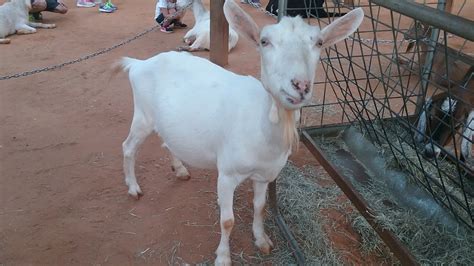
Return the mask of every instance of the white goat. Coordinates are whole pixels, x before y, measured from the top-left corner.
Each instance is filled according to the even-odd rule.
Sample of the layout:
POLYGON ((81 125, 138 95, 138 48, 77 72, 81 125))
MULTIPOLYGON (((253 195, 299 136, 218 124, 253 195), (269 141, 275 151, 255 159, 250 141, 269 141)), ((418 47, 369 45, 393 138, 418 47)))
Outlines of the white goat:
MULTIPOLYGON (((210 50, 210 13, 204 6, 201 0, 181 0, 177 2, 179 7, 183 7, 192 6, 193 13, 195 20, 195 24, 193 28, 188 31, 185 35, 183 39, 186 44, 186 46, 177 47, 179 51, 187 51, 194 52, 192 51, 210 50)), ((229 26, 229 38, 228 49, 229 51, 236 46, 239 37, 237 33, 229 26)))
POLYGON ((8 36, 14 34, 31 34, 36 32, 36 28, 54 28, 57 26, 54 24, 48 24, 29 22, 28 17, 28 13, 31 8, 31 0, 9 0, 0 7, 0 44, 6 44, 10 43, 10 39, 6 38, 8 36))
POLYGON ((278 24, 266 26, 261 30, 247 13, 231 0, 227 0, 224 5, 224 12, 229 22, 240 34, 249 38, 258 48, 261 55, 261 72, 262 82, 250 76, 241 76, 226 70, 202 58, 187 53, 173 52, 162 53, 144 61, 124 57, 121 63, 124 70, 128 71, 134 97, 134 114, 129 135, 123 144, 125 181, 129 188, 128 193, 136 198, 142 193, 135 176, 134 168, 136 151, 145 138, 154 131, 160 135, 173 157, 173 167, 178 170, 177 176, 188 175, 187 171, 180 160, 192 166, 218 170, 217 192, 220 211, 221 241, 216 251, 216 264, 230 264, 229 236, 234 225, 233 204, 233 193, 237 186, 249 178, 253 181, 254 195, 254 218, 252 227, 256 245, 264 253, 268 253, 273 245, 263 228, 263 214, 268 183, 274 181, 286 162, 293 144, 298 140, 295 118, 297 112, 311 97, 316 68, 321 50, 345 38, 356 30, 364 16, 362 9, 356 9, 321 30, 316 26, 309 26, 301 17, 285 18, 278 24))

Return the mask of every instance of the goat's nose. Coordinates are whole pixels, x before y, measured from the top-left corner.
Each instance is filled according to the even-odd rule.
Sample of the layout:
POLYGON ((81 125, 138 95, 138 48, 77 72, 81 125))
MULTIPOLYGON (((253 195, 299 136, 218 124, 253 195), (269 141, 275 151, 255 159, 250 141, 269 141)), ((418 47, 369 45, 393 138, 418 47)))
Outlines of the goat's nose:
POLYGON ((305 80, 303 81, 295 79, 292 79, 291 82, 294 89, 299 92, 302 93, 306 94, 309 93, 310 83, 310 81, 305 80))

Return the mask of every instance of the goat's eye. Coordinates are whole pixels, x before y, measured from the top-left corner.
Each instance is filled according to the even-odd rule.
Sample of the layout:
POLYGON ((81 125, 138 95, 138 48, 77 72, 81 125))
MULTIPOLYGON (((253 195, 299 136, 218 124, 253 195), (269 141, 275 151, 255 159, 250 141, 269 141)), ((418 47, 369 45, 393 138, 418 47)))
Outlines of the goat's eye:
POLYGON ((269 41, 268 39, 264 38, 263 37, 260 41, 260 42, 263 47, 268 46, 270 42, 269 41))

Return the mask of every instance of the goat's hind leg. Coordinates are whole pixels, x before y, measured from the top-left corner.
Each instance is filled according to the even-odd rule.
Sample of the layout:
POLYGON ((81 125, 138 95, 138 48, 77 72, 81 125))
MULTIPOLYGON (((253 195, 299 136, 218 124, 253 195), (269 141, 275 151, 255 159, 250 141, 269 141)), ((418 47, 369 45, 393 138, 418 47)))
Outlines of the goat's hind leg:
POLYGON ((124 160, 123 163, 125 177, 125 181, 129 189, 128 194, 138 199, 139 195, 143 194, 137 182, 135 174, 135 162, 137 151, 139 147, 143 142, 146 138, 153 130, 153 126, 149 122, 145 121, 144 117, 139 113, 135 113, 133 119, 128 137, 122 144, 124 160))
POLYGON ((255 239, 255 243, 262 253, 269 254, 271 249, 274 245, 268 236, 264 231, 264 224, 263 226, 264 218, 264 209, 266 201, 266 194, 268 186, 268 183, 262 182, 253 181, 254 195, 253 203, 254 207, 254 218, 252 228, 255 239))
POLYGON ((0 44, 8 44, 12 41, 10 39, 6 38, 0 38, 0 44))
POLYGON ((163 142, 162 147, 167 148, 170 153, 172 157, 172 164, 171 168, 173 172, 175 172, 177 177, 182 180, 189 180, 191 177, 188 171, 184 165, 183 165, 182 161, 177 158, 172 152, 171 152, 165 142, 164 144, 163 142))

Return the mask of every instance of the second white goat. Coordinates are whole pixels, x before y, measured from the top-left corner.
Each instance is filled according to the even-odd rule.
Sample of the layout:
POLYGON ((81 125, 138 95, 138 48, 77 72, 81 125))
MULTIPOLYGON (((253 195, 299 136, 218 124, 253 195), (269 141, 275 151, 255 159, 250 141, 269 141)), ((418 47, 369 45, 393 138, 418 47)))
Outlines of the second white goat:
POLYGON ((31 34, 36 33, 36 28, 45 28, 49 29, 57 27, 55 24, 48 24, 32 22, 28 21, 28 12, 31 8, 31 0, 9 0, 0 6, 0 44, 10 44, 10 39, 5 37, 14 34, 31 34))
MULTIPOLYGON (((210 50, 210 13, 204 6, 201 0, 181 0, 177 2, 179 7, 184 7, 191 6, 195 20, 195 25, 185 35, 183 39, 187 46, 182 46, 178 48, 178 50, 191 52, 205 50, 210 50)), ((235 47, 238 41, 239 37, 236 31, 229 26, 229 36, 228 49, 229 51, 235 47)))
POLYGON ((278 24, 266 26, 261 30, 247 13, 231 0, 227 0, 224 5, 225 15, 232 27, 255 44, 261 55, 261 82, 253 77, 237 75, 206 60, 188 53, 172 52, 163 53, 143 61, 129 58, 122 59, 122 67, 128 71, 134 97, 134 115, 129 135, 123 144, 125 181, 130 195, 136 197, 143 192, 137 182, 134 170, 136 151, 145 138, 153 132, 158 133, 173 156, 173 165, 179 177, 188 173, 181 160, 192 166, 218 170, 217 190, 220 215, 221 238, 216 253, 216 264, 231 264, 229 238, 234 225, 233 196, 236 187, 249 177, 253 181, 254 195, 254 218, 252 227, 256 246, 264 253, 269 253, 273 243, 264 231, 263 218, 268 183, 274 181, 286 162, 293 146, 298 140, 295 118, 300 108, 311 99, 316 67, 319 61, 321 50, 345 38, 354 32, 361 23, 364 15, 362 9, 356 9, 321 30, 316 26, 309 26, 301 17, 285 18, 278 24))

